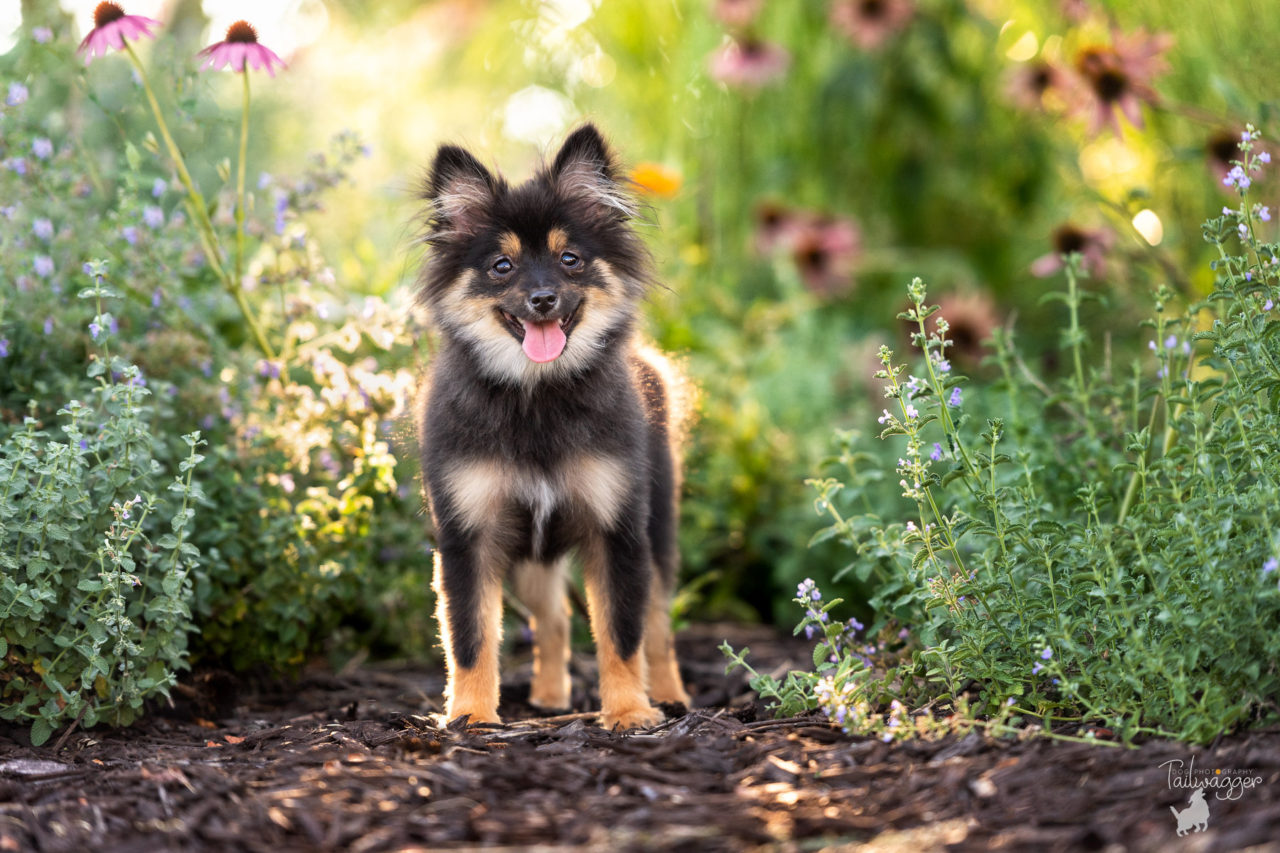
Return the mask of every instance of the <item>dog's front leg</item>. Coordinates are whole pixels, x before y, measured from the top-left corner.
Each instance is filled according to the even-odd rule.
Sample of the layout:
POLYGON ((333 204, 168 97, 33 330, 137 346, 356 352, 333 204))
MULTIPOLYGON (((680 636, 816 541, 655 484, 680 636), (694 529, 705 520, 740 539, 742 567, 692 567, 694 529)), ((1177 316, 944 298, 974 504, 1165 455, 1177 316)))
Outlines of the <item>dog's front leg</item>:
POLYGON ((499 697, 499 652, 502 628, 502 574, 484 545, 477 537, 445 528, 438 531, 439 547, 435 553, 433 587, 437 597, 437 614, 447 663, 446 714, 449 721, 468 714, 470 723, 501 723, 497 710, 499 697))
POLYGON ((647 680, 645 656, 641 653, 652 577, 652 564, 643 528, 628 521, 640 514, 623 513, 619 526, 591 538, 584 549, 583 562, 590 621, 597 648, 603 726, 607 729, 654 726, 663 719, 662 712, 651 706, 646 691, 647 680))

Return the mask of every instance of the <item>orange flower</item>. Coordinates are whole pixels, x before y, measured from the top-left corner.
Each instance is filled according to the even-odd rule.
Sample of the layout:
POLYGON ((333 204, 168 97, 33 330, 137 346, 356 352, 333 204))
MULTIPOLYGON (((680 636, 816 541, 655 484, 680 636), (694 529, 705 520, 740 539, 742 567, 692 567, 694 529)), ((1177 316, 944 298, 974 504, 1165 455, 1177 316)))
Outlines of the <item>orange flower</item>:
POLYGON ((672 198, 677 194, 682 185, 682 175, 676 170, 655 162, 640 162, 631 172, 630 179, 637 189, 644 194, 664 198, 672 198))

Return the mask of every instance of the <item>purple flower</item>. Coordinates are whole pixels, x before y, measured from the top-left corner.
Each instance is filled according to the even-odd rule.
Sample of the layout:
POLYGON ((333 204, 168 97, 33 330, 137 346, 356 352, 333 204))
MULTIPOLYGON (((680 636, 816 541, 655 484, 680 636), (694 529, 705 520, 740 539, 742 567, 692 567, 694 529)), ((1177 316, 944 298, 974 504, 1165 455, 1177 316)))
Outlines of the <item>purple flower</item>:
POLYGON ((131 245, 137 245, 139 233, 135 226, 129 225, 131 226, 125 226, 122 230, 122 235, 127 242, 131 245))
POLYGON ((1257 156, 1256 161, 1265 164, 1269 164, 1271 161, 1271 157, 1270 153, 1266 151, 1261 151, 1257 156))
POLYGON ((43 255, 37 255, 33 260, 33 267, 36 274, 44 278, 48 278, 54 273, 55 267, 53 260, 49 256, 43 255))
POLYGON ((1046 660, 1050 660, 1053 656, 1053 651, 1051 647, 1046 647, 1040 654, 1041 659, 1046 660))
POLYGON ((20 157, 14 157, 4 162, 6 167, 18 175, 23 176, 27 175, 27 165, 25 159, 20 157))
POLYGON ((1268 311, 1272 310, 1273 306, 1273 299, 1268 298, 1262 307, 1264 311, 1268 311))
POLYGON ((958 386, 953 389, 948 401, 948 406, 953 407, 957 407, 961 405, 962 399, 962 389, 958 386))
POLYGON ((1268 206, 1261 206, 1257 212, 1258 218, 1265 223, 1271 221, 1271 213, 1268 206))
POLYGON ((941 444, 935 442, 929 457, 934 461, 940 461, 943 457, 943 450, 941 444))
POLYGON ((279 378, 281 370, 279 362, 263 359, 258 362, 258 374, 266 378, 279 378))
POLYGON ((47 336, 53 332, 54 326, 54 321, 51 316, 45 318, 43 325, 43 333, 47 336))
POLYGON ((88 328, 91 334, 91 337, 95 340, 97 339, 102 330, 101 326, 96 320, 91 322, 88 328))
POLYGON ((1031 673, 1034 675, 1038 674, 1044 669, 1043 665, 1039 663, 1035 663, 1032 668, 1031 673))
POLYGON ((52 239, 54 231, 52 222, 46 218, 37 218, 33 223, 33 233, 39 238, 45 241, 52 239))
POLYGON ((0 358, 7 357, 10 353, 10 341, 6 338, 0 337, 0 358))
POLYGON ((272 176, 265 171, 260 173, 257 183, 258 189, 264 189, 269 186, 270 186, 273 180, 272 176))
POLYGON ((161 228, 164 224, 165 220, 165 215, 163 211, 160 207, 152 205, 144 206, 143 215, 143 220, 145 225, 154 230, 161 228))
POLYGON ((1241 166, 1235 165, 1222 180, 1223 186, 1234 187, 1242 191, 1247 190, 1251 184, 1251 181, 1241 166))
POLYGON ((275 231, 276 235, 283 235, 285 228, 285 212, 288 206, 288 200, 287 195, 281 193, 277 195, 275 206, 275 231))
POLYGON ((153 292, 151 299, 151 303, 152 307, 158 308, 162 303, 163 294, 161 288, 157 287, 153 292))
POLYGON ((1275 571, 1280 567, 1280 561, 1275 557, 1271 557, 1264 562, 1262 570, 1263 574, 1265 575, 1275 571))
POLYGON ((44 44, 50 41, 53 36, 52 30, 47 27, 39 26, 32 29, 32 36, 35 41, 40 44, 44 44))
POLYGON ((1166 349, 1173 349, 1177 346, 1178 340, 1176 335, 1171 334, 1165 339, 1164 345, 1166 349))
POLYGON ((48 159, 53 155, 54 149, 52 142, 48 139, 43 137, 38 137, 32 141, 32 151, 35 156, 42 160, 48 159))
POLYGON ((19 106, 27 101, 29 94, 27 87, 22 82, 12 82, 9 87, 6 102, 7 105, 13 107, 19 106))
POLYGON ((167 182, 161 178, 156 178, 153 184, 152 191, 153 198, 161 198, 167 190, 167 182))

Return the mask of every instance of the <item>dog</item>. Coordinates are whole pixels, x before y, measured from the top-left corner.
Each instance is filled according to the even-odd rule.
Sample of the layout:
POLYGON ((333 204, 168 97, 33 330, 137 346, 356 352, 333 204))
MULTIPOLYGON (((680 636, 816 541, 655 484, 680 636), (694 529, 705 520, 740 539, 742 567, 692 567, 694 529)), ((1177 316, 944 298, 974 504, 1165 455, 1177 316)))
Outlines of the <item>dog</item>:
POLYGON ((669 608, 677 571, 677 495, 680 487, 679 440, 684 415, 680 376, 668 359, 642 341, 635 328, 640 303, 653 282, 649 254, 633 228, 638 209, 613 154, 595 126, 587 123, 570 134, 552 160, 525 183, 511 186, 460 146, 440 146, 425 181, 427 259, 417 290, 441 342, 427 373, 418 420, 425 493, 435 531, 433 586, 447 669, 446 717, 498 724, 499 665, 504 577, 533 616, 534 662, 529 704, 548 710, 570 707, 568 569, 572 553, 582 565, 590 623, 597 650, 602 723, 607 730, 652 726, 664 717, 651 701, 689 704, 674 654, 669 608))
POLYGON ((1204 831, 1207 827, 1209 812, 1203 788, 1196 788, 1190 797, 1188 807, 1179 812, 1175 807, 1170 806, 1177 823, 1177 835, 1181 837, 1186 835, 1189 831, 1204 831))

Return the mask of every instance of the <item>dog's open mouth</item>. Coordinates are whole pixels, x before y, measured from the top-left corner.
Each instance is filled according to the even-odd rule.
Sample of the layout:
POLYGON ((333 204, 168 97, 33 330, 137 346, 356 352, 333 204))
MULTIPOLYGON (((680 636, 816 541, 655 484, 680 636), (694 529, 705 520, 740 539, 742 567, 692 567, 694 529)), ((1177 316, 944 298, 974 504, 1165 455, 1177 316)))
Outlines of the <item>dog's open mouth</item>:
POLYGON ((543 363, 552 361, 561 355, 567 342, 567 338, 578 316, 581 302, 576 308, 563 318, 541 322, 520 319, 505 311, 498 309, 501 318, 516 339, 521 342, 525 354, 534 362, 543 363))

